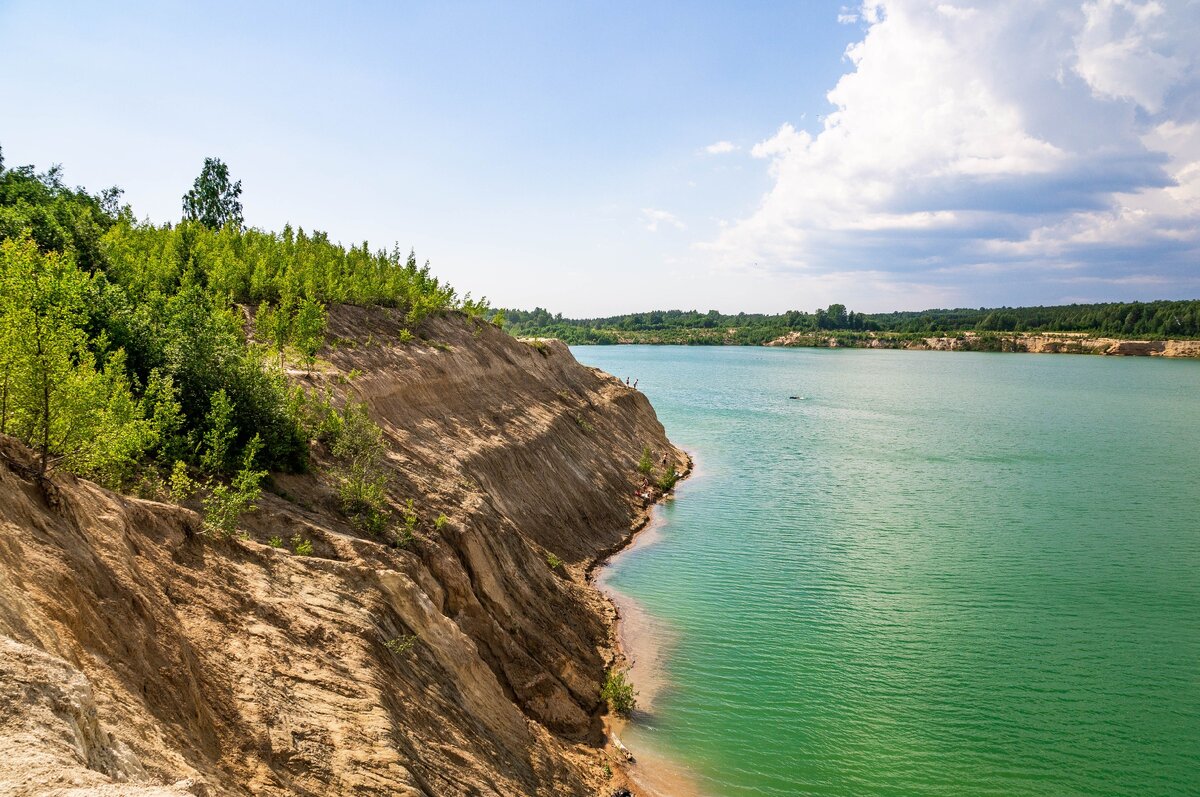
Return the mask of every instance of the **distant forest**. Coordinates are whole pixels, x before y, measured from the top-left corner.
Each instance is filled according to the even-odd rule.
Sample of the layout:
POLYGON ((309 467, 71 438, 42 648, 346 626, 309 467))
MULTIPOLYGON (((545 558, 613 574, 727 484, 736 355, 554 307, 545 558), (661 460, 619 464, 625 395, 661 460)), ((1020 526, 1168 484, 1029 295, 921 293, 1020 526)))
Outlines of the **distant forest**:
POLYGON ((509 331, 518 336, 557 337, 570 344, 630 342, 759 345, 791 332, 840 334, 873 332, 912 337, 965 333, 1078 332, 1111 337, 1160 339, 1200 337, 1200 300, 1187 300, 1024 307, 938 309, 874 314, 851 312, 843 304, 834 304, 813 313, 795 310, 779 314, 722 314, 714 310, 706 312, 674 310, 645 312, 603 318, 568 319, 538 307, 531 311, 511 309, 500 311, 509 331))

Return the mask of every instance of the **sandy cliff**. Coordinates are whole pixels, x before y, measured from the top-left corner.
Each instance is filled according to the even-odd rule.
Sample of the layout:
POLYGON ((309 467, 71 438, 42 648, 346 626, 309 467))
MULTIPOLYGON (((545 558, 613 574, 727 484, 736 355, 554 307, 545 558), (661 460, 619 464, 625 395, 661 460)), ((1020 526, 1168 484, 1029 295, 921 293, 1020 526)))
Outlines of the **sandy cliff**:
POLYGON ((331 489, 317 475, 279 476, 256 514, 244 520, 247 538, 221 541, 199 535, 200 519, 190 509, 115 495, 85 481, 59 475, 49 497, 21 474, 29 453, 13 440, 0 443, 0 794, 422 795, 576 795, 608 793, 598 690, 612 655, 611 608, 586 581, 585 571, 597 556, 622 544, 644 512, 634 496, 637 460, 645 444, 683 464, 643 395, 575 361, 562 343, 521 343, 490 326, 457 317, 429 319, 418 332, 430 342, 398 343, 399 326, 389 312, 341 307, 329 320, 335 345, 322 355, 332 366, 301 380, 364 400, 386 432, 396 505, 412 497, 421 520, 414 545, 396 550, 357 533, 339 516, 331 489), (269 537, 298 535, 315 545, 310 558, 264 544, 269 537), (416 634, 412 650, 396 653, 386 643, 416 634), (546 564, 550 552, 566 563, 555 571, 546 564))

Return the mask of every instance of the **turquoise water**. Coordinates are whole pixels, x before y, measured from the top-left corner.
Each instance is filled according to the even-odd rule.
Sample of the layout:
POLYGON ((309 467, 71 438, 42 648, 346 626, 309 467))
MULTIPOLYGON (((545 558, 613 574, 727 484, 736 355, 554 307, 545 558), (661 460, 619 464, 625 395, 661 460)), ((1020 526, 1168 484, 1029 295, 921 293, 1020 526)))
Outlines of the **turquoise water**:
POLYGON ((1139 358, 887 351, 623 346, 573 348, 580 361, 639 381, 673 440, 695 454, 699 472, 664 509, 663 539, 620 559, 611 581, 677 634, 669 659, 670 689, 629 733, 630 746, 649 745, 694 768, 709 795, 1159 795, 1200 793, 1200 362, 1139 358))

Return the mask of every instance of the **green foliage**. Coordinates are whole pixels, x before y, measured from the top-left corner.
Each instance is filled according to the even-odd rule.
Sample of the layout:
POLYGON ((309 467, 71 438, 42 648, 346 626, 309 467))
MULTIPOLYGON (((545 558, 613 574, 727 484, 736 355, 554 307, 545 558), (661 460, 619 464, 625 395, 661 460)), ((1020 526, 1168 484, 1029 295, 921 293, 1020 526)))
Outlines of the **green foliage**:
POLYGON ((415 541, 415 533, 418 521, 414 500, 410 498, 406 502, 401 511, 401 523, 397 529, 393 542, 398 547, 407 547, 415 541))
POLYGON ((384 646, 391 652, 396 655, 401 656, 410 652, 414 647, 418 638, 414 635, 402 635, 402 636, 385 641, 384 646))
POLYGON ((283 538, 277 535, 274 535, 268 539, 268 545, 273 548, 280 549, 284 547, 284 543, 283 538))
MULTIPOLYGON (((142 403, 133 397, 124 350, 109 350, 106 361, 98 362, 85 330, 87 301, 93 280, 78 269, 71 256, 53 252, 43 255, 31 239, 0 241, 0 433, 14 434, 39 452, 39 472, 43 475, 55 464, 119 487, 129 478, 136 460, 154 444, 154 428, 145 420, 142 403)), ((100 339, 100 347, 108 349, 107 340, 100 339)))
POLYGON ((338 491, 343 511, 362 530, 376 536, 382 535, 392 521, 387 499, 388 478, 385 463, 386 449, 383 442, 382 431, 370 418, 365 404, 351 402, 337 415, 329 439, 330 452, 339 462, 335 475, 338 481, 338 491))
POLYGON ((710 345, 732 344, 758 345, 792 332, 811 334, 815 345, 820 337, 866 336, 870 333, 914 337, 970 331, 1004 333, 1031 332, 1077 332, 1100 336, 1157 338, 1200 338, 1200 301, 1186 300, 1012 308, 967 308, 869 314, 852 312, 839 303, 811 313, 794 310, 776 315, 668 310, 592 319, 567 319, 538 307, 532 311, 506 310, 509 331, 516 336, 556 337, 570 344, 633 342, 640 343, 710 345))
POLYGON ((188 472, 187 465, 181 460, 177 460, 174 464, 168 483, 168 495, 171 500, 177 503, 182 503, 192 497, 200 486, 193 480, 188 472))
POLYGON ((563 565, 563 560, 553 553, 547 552, 545 555, 545 560, 549 568, 555 571, 563 565))
POLYGON ((312 542, 298 534, 291 537, 292 550, 296 555, 305 556, 312 556, 314 549, 312 542))
POLYGON ((291 341, 293 336, 294 320, 290 298, 285 297, 281 302, 279 307, 273 307, 270 302, 264 302, 259 305, 255 314, 255 332, 258 338, 277 354, 280 369, 284 364, 284 351, 291 341))
POLYGON ((481 319, 490 313, 490 306, 486 297, 482 297, 478 300, 472 299, 471 294, 467 293, 460 302, 459 308, 469 319, 481 319))
POLYGON ((269 302, 262 302, 256 311, 255 328, 257 336, 277 355, 280 368, 284 367, 284 353, 288 346, 294 345, 307 369, 311 369, 317 354, 324 342, 326 319, 325 307, 319 302, 308 298, 296 302, 286 293, 275 307, 269 302))
POLYGON ((261 481, 267 475, 266 471, 254 469, 255 456, 260 445, 257 435, 244 450, 241 467, 228 484, 212 480, 207 484, 208 494, 202 501, 205 527, 207 532, 223 537, 232 536, 242 514, 256 509, 256 503, 261 494, 261 481))
POLYGON ((680 475, 673 466, 670 466, 657 481, 657 486, 664 492, 668 492, 675 486, 679 479, 680 475))
POLYGON ((435 521, 434 526, 435 530, 440 531, 444 529, 449 524, 449 518, 444 514, 439 514, 435 521))
POLYGON ((628 679, 626 671, 611 669, 607 674, 605 682, 601 691, 601 697, 615 714, 622 717, 629 717, 636 707, 636 697, 637 693, 628 679))
POLYGON ((307 369, 311 370, 317 355, 324 343, 327 318, 324 305, 317 301, 306 298, 301 300, 295 316, 294 325, 294 342, 307 369))
POLYGON ((209 410, 206 416, 201 440, 200 467, 211 473, 225 473, 231 460, 233 445, 238 430, 233 425, 233 406, 223 388, 213 393, 209 403, 209 410))
POLYGON ((138 475, 149 483, 180 461, 207 474, 232 475, 254 433, 261 436, 254 467, 301 471, 308 463, 306 420, 296 412, 303 409, 281 373, 264 367, 260 355, 247 344, 242 311, 233 302, 261 305, 257 328, 281 360, 291 347, 310 370, 324 341, 327 302, 386 305, 403 309, 414 323, 432 312, 455 308, 456 293, 417 264, 415 255, 335 245, 325 235, 286 227, 280 234, 242 228, 239 187, 221 161, 209 158, 184 202, 186 218, 176 225, 137 223, 129 209, 118 207, 120 192, 114 188, 95 196, 65 187, 58 167, 39 175, 30 167, 0 170, 0 432, 18 435, 41 453, 42 471, 58 465, 116 486, 138 475))
POLYGON ((196 179, 192 188, 183 197, 183 211, 186 219, 199 222, 213 229, 218 229, 232 224, 240 229, 243 223, 242 208, 239 198, 242 190, 240 181, 230 183, 228 168, 220 159, 206 157, 201 173, 196 179))
POLYGON ((640 473, 648 477, 652 475, 654 468, 654 461, 650 447, 646 446, 643 450, 637 468, 640 473))

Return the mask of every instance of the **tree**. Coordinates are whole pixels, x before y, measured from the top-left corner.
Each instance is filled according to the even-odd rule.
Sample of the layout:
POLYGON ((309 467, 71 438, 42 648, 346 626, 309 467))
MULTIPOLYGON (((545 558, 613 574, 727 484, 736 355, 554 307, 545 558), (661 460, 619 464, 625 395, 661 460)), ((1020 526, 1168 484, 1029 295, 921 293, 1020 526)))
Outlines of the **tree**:
POLYGON ((61 462, 69 469, 117 485, 130 473, 130 465, 154 442, 153 427, 144 420, 142 404, 133 398, 122 349, 109 352, 103 369, 98 368, 84 328, 90 281, 68 256, 53 252, 42 256, 32 239, 0 243, 0 339, 4 352, 0 423, 6 432, 16 435, 39 452, 38 474, 44 478, 50 467, 61 462))
POLYGON ((296 313, 294 324, 294 341, 301 354, 306 367, 310 370, 315 362, 316 354, 324 343, 324 336, 326 325, 326 314, 325 307, 320 303, 308 298, 302 300, 296 313))
POLYGON ((291 299, 285 296, 281 299, 279 307, 273 308, 268 301, 260 304, 257 310, 255 320, 255 329, 257 334, 271 349, 277 353, 280 369, 284 368, 284 351, 294 337, 295 320, 291 299))
POLYGON ((183 196, 183 209, 185 218, 199 222, 212 229, 220 229, 232 223, 240 230, 243 225, 242 206, 239 200, 242 191, 241 180, 230 184, 228 168, 220 159, 206 158, 201 172, 194 182, 193 188, 183 196))

